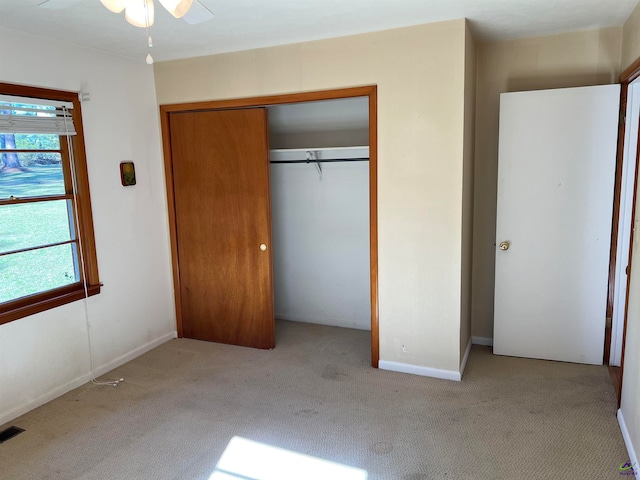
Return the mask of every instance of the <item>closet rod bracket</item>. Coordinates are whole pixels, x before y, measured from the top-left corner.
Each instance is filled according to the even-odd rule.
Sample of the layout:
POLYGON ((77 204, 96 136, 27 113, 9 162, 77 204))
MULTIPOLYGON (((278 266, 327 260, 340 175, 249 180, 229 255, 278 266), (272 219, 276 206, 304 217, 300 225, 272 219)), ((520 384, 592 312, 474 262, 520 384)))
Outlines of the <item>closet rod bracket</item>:
POLYGON ((319 152, 315 151, 307 151, 306 154, 307 163, 311 162, 315 162, 315 165, 319 175, 319 179, 322 180, 322 167, 319 161, 319 152))

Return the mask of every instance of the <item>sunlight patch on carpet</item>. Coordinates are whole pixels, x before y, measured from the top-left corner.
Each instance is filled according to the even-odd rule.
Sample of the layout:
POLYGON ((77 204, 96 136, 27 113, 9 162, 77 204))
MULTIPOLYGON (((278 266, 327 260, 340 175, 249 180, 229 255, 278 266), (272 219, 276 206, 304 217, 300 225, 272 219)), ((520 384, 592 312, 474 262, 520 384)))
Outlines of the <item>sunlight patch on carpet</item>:
POLYGON ((303 478, 307 480, 324 480, 328 479, 341 480, 367 480, 368 476, 367 471, 257 442, 236 436, 232 438, 208 480, 299 480, 303 478))

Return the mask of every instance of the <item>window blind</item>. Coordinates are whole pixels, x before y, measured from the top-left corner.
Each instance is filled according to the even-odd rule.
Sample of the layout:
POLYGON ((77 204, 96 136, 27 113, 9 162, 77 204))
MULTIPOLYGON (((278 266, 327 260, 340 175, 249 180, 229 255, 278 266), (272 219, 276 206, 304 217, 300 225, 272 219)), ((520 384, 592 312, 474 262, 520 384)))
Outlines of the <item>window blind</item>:
POLYGON ((0 95, 0 133, 11 134, 44 134, 73 135, 77 134, 73 121, 72 112, 73 104, 69 102, 55 101, 22 97, 0 95))

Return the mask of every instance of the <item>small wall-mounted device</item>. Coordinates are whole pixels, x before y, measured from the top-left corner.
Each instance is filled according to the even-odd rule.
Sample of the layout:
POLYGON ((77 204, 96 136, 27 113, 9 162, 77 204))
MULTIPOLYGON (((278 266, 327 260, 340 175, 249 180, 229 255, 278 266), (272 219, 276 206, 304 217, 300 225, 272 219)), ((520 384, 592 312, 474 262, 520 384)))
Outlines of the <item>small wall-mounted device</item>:
POLYGON ((136 185, 135 167, 133 162, 120 162, 120 170, 121 182, 123 186, 131 186, 136 185))

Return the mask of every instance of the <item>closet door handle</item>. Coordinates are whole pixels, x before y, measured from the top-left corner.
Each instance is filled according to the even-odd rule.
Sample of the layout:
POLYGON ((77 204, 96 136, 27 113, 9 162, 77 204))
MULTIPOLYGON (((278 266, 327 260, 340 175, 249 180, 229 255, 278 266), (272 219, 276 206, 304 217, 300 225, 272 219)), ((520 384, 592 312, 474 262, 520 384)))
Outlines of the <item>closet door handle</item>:
POLYGON ((267 248, 266 244, 260 244, 260 247, 259 247, 262 252, 264 252, 268 249, 267 248))

